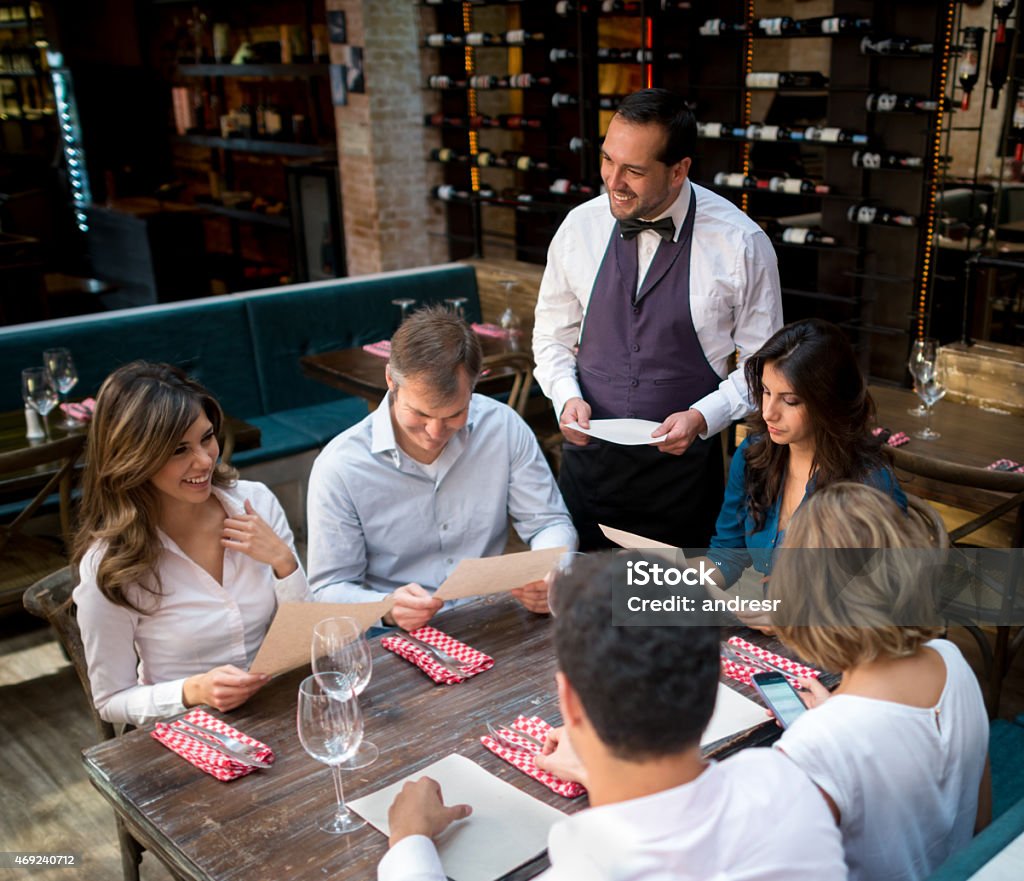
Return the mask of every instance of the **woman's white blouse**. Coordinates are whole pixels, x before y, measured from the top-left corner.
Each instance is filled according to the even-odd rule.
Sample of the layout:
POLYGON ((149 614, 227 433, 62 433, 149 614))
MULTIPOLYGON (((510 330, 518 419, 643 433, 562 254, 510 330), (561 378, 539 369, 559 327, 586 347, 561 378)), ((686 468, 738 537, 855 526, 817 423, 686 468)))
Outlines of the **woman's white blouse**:
MULTIPOLYGON (((279 602, 312 601, 302 566, 285 579, 277 579, 271 567, 231 548, 224 551, 223 585, 190 558, 168 537, 160 531, 162 550, 158 563, 162 595, 158 598, 134 585, 127 592, 135 606, 156 611, 147 615, 110 602, 98 588, 95 575, 104 550, 100 543, 93 544, 80 563, 80 582, 74 593, 95 706, 104 720, 142 725, 184 711, 182 684, 189 677, 229 663, 247 671, 261 644, 279 602)), ((294 540, 282 508, 273 493, 262 483, 239 481, 232 488, 212 490, 230 515, 243 515, 245 499, 294 552, 294 540)))

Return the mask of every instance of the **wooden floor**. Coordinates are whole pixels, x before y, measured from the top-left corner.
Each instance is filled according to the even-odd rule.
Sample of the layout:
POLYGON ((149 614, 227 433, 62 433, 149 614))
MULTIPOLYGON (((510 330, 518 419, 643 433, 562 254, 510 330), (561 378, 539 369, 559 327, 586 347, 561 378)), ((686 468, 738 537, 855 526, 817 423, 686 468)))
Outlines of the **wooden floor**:
MULTIPOLYGON (((95 735, 82 691, 73 670, 47 629, 39 628, 27 617, 0 620, 0 739, 4 752, 0 767, 0 850, 79 854, 83 868, 77 872, 61 869, 28 872, 0 868, 0 881, 71 881, 116 881, 122 877, 112 811, 88 781, 80 760, 80 749, 93 743, 95 735)), ((1024 712, 1024 652, 1020 653, 1004 686, 1001 716, 1007 719, 1024 712)), ((145 881, 171 881, 171 876, 154 857, 143 858, 142 877, 145 881)), ((972 639, 962 630, 951 634, 975 666, 979 655, 972 639)))

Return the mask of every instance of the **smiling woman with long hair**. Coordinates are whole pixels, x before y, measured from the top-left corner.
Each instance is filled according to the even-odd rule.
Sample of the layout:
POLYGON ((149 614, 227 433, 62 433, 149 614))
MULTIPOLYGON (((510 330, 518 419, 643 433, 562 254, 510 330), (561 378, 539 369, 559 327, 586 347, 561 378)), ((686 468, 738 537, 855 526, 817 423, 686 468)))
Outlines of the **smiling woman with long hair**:
POLYGON ((208 391, 171 365, 134 362, 116 370, 101 387, 89 433, 81 515, 74 556, 81 580, 74 593, 95 705, 107 721, 143 724, 202 702, 225 711, 241 704, 265 683, 267 677, 247 672, 279 602, 311 599, 305 576, 296 558, 291 531, 278 501, 263 484, 237 480, 237 472, 218 461, 222 409, 208 391))
POLYGON ((725 495, 708 555, 720 571, 722 586, 733 584, 749 564, 765 575, 770 573, 773 550, 781 544, 789 521, 806 497, 838 480, 851 480, 869 484, 890 495, 905 511, 906 499, 869 427, 875 408, 857 364, 855 353, 840 329, 827 321, 808 319, 784 326, 745 363, 745 378, 756 409, 749 420, 750 434, 734 453, 725 495))

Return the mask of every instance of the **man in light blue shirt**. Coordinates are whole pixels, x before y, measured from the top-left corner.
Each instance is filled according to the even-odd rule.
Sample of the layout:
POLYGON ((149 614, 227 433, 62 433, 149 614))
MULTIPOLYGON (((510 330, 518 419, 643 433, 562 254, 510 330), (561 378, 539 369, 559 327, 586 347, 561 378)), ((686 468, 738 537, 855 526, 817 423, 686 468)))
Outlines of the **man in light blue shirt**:
MULTIPOLYGON (((308 499, 308 577, 317 600, 331 602, 371 602, 393 592, 396 605, 383 622, 411 630, 426 623, 443 605, 431 595, 462 559, 502 554, 506 543, 509 517, 521 538, 534 550, 558 546, 577 547, 577 536, 561 496, 531 430, 510 407, 472 392, 483 362, 478 339, 464 321, 439 309, 425 309, 410 317, 394 335, 387 372, 388 396, 377 410, 330 442, 317 458, 311 474, 308 499)), ((512 592, 528 610, 547 613, 547 584, 536 582, 512 592)))

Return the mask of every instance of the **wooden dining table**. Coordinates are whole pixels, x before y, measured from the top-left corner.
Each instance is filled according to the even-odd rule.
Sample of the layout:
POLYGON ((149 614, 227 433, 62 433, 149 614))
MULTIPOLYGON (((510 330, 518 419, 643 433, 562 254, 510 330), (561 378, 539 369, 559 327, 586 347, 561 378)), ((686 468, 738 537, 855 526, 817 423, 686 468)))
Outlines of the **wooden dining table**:
MULTIPOLYGON (((919 496, 955 506, 982 516, 1014 514, 1013 547, 1024 547, 1024 473, 991 470, 987 467, 1002 458, 1024 463, 1024 416, 987 411, 978 407, 942 400, 933 407, 932 427, 942 436, 931 441, 914 437, 914 433, 924 426, 925 418, 909 415, 908 410, 921 402, 910 390, 873 386, 869 389, 877 406, 877 424, 895 432, 904 432, 911 438, 905 445, 890 448, 894 465, 905 489, 919 496)), ((954 540, 967 535, 980 525, 977 519, 950 533, 954 540)))
MULTIPOLYGON (((276 678, 241 708, 221 716, 246 733, 272 747, 276 757, 273 766, 225 784, 198 770, 154 740, 147 730, 137 730, 85 750, 82 756, 89 776, 136 838, 182 878, 194 881, 248 881, 257 878, 345 881, 375 877, 376 865, 388 849, 386 836, 369 826, 339 837, 318 831, 317 819, 335 800, 329 769, 305 754, 296 734, 297 684, 310 672, 307 666, 276 678)), ((436 685, 416 667, 383 648, 378 637, 370 640, 373 663, 372 679, 360 698, 365 721, 365 737, 377 745, 381 756, 369 767, 343 771, 344 791, 348 800, 374 792, 455 752, 532 796, 569 814, 586 807, 585 797, 570 800, 556 794, 485 749, 480 741, 488 721, 507 724, 520 714, 540 716, 554 725, 560 722, 556 693, 552 619, 530 613, 505 593, 445 612, 431 623, 496 659, 494 668, 454 686, 436 685)), ((708 753, 718 756, 777 737, 776 725, 767 723, 712 745, 708 753)), ((542 856, 505 877, 510 881, 532 877, 547 864, 542 856)), ((778 646, 757 633, 742 631, 752 641, 778 646)), ((751 698, 753 690, 731 680, 722 680, 751 698)))
MULTIPOLYGON (((304 374, 308 377, 350 395, 360 397, 367 401, 369 409, 375 409, 388 391, 384 372, 388 358, 368 351, 360 347, 330 351, 301 357, 300 361, 304 374)), ((513 344, 506 338, 477 334, 485 358, 511 352, 530 354, 526 339, 519 339, 513 344)), ((487 394, 505 390, 501 385, 502 374, 489 379, 485 378, 477 384, 477 390, 487 394)))

